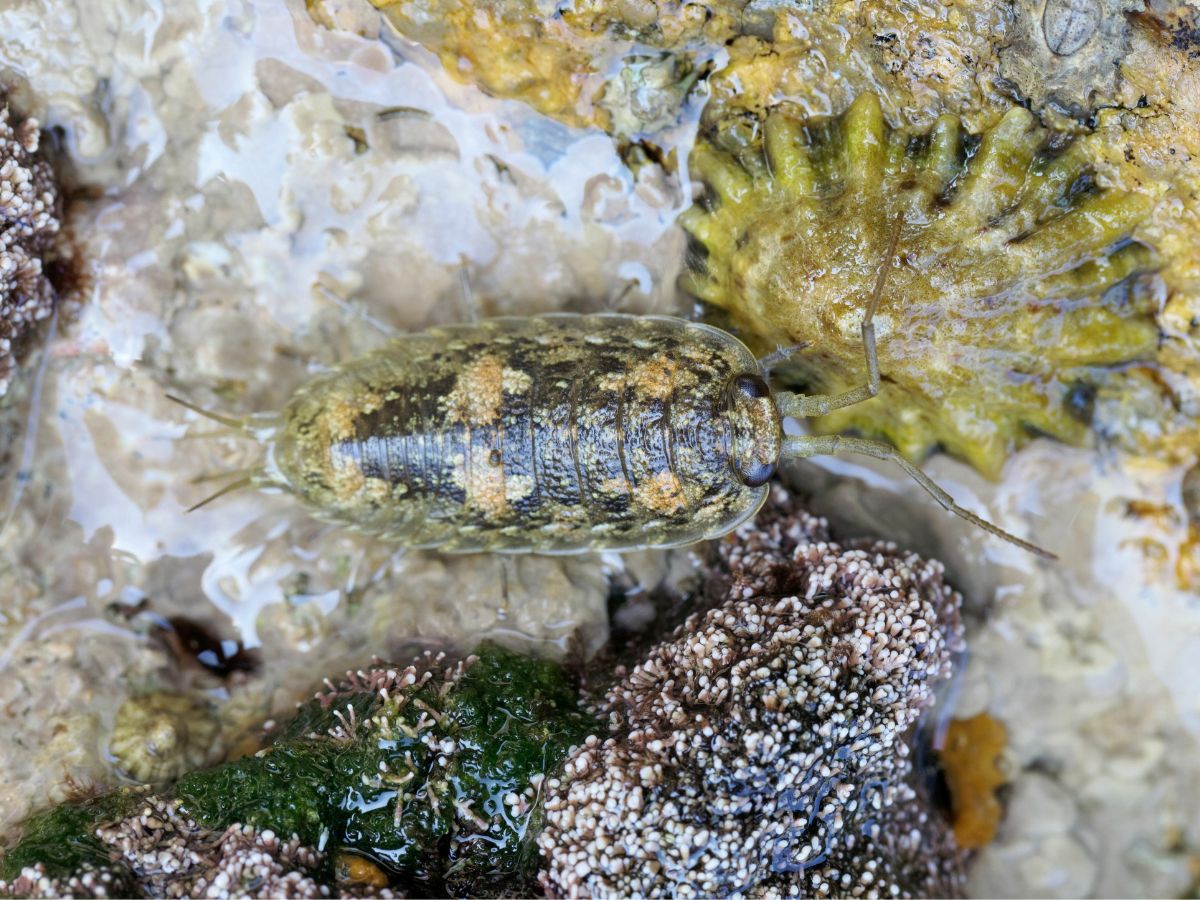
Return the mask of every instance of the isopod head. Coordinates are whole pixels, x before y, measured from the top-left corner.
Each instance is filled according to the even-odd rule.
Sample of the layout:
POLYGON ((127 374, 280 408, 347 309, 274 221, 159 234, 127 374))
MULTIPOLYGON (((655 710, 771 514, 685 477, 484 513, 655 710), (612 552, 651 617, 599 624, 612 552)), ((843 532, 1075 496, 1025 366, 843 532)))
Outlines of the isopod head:
POLYGON ((728 405, 727 409, 732 437, 731 462, 739 478, 749 487, 757 487, 766 483, 776 470, 782 447, 782 431, 780 414, 766 382, 756 374, 742 373, 731 377, 727 389, 728 405))
MULTIPOLYGON (((353 452, 363 419, 377 410, 384 398, 373 392, 354 393, 352 382, 342 379, 320 378, 301 387, 281 411, 279 428, 271 445, 271 461, 280 481, 308 507, 332 519, 359 520, 370 507, 369 498, 372 488, 353 452)), ((380 494, 378 507, 386 506, 388 500, 380 483, 373 489, 380 494)))

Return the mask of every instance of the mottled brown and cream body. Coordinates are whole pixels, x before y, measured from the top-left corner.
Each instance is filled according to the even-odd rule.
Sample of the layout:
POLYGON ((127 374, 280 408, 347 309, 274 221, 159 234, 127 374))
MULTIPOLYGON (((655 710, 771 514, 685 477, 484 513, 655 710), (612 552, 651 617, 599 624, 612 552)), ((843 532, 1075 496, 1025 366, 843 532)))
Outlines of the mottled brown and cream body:
POLYGON ((780 415, 753 354, 733 335, 678 318, 611 315, 495 319, 399 337, 382 350, 346 363, 300 388, 281 414, 273 441, 273 475, 318 514, 412 546, 454 551, 572 552, 686 544, 723 535, 757 512, 782 449, 780 415))

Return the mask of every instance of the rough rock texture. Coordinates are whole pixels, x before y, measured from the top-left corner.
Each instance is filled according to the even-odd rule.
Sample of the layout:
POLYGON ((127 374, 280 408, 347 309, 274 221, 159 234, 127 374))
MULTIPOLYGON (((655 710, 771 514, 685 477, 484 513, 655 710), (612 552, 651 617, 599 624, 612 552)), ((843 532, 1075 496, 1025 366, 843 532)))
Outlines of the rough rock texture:
POLYGON ((46 264, 56 256, 61 224, 62 199, 51 167, 39 152, 40 134, 36 119, 16 119, 0 97, 0 396, 6 391, 17 363, 17 358, 36 325, 51 315, 58 296, 47 275, 46 264))
POLYGON ((880 543, 850 549, 829 542, 822 523, 804 513, 786 515, 777 508, 761 515, 757 525, 722 543, 714 577, 722 580, 728 600, 706 613, 694 614, 606 694, 597 711, 609 718, 609 736, 591 739, 567 759, 562 777, 548 781, 547 824, 539 842, 550 860, 543 880, 550 892, 572 896, 639 895, 720 896, 757 890, 790 894, 955 894, 964 890, 959 857, 946 823, 929 811, 915 785, 905 736, 923 709, 932 704, 934 685, 951 673, 951 653, 962 646, 958 596, 943 582, 941 565, 880 543))
POLYGON ((132 888, 155 895, 335 890, 373 893, 394 884, 455 896, 526 894, 540 880, 551 894, 742 894, 961 893, 961 860, 950 829, 914 776, 907 737, 961 645, 958 595, 944 584, 941 565, 878 543, 845 549, 829 542, 823 522, 788 508, 790 497, 778 487, 770 511, 710 552, 699 603, 715 607, 693 615, 633 669, 595 675, 600 686, 619 679, 588 716, 564 668, 488 645, 455 664, 429 652, 406 668, 375 664, 331 683, 277 728, 258 753, 185 776, 172 790, 154 795, 123 789, 59 805, 31 819, 1 864, 11 893, 116 892, 132 888), (205 864, 204 848, 231 844, 234 851, 205 864), (311 849, 333 856, 332 871, 311 849), (610 737, 597 739, 607 717, 610 737))
POLYGON ((480 112, 487 99, 442 79, 435 58, 411 44, 399 49, 315 25, 300 3, 275 0, 230 6, 210 0, 180 0, 155 13, 141 0, 18 0, 0 5, 0 68, 14 85, 13 103, 59 135, 74 180, 95 190, 70 224, 86 264, 88 297, 47 354, 39 398, 32 370, 8 396, 29 406, 6 410, 0 433, 28 436, 28 475, 13 479, 24 446, 14 445, 0 516, 0 583, 7 598, 0 642, 12 651, 0 703, 28 714, 0 736, 0 825, 9 826, 60 793, 65 773, 85 782, 109 777, 103 751, 119 704, 133 691, 178 686, 169 659, 120 611, 142 603, 147 617, 189 616, 224 636, 260 648, 262 667, 220 710, 253 720, 288 714, 313 671, 338 672, 375 652, 396 658, 417 644, 469 648, 489 634, 552 656, 584 620, 596 642, 604 638, 608 562, 597 557, 503 561, 411 553, 323 526, 284 498, 247 491, 185 515, 212 487, 194 479, 254 464, 254 443, 180 437, 184 413, 163 394, 176 393, 232 415, 277 409, 312 370, 378 347, 386 339, 371 323, 408 331, 478 316, 612 308, 635 312, 672 310, 683 239, 670 225, 681 198, 655 171, 628 178, 608 136, 552 130, 517 102, 480 112), (393 603, 397 590, 412 586, 410 603, 393 603))

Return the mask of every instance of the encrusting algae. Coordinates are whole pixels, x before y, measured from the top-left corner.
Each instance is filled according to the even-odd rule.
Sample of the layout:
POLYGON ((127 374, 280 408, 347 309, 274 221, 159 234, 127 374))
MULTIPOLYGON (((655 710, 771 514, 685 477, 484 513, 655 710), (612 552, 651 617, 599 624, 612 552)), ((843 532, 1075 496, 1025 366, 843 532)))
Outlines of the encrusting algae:
POLYGON ((959 847, 969 850, 980 849, 993 841, 1003 816, 1003 808, 995 792, 1009 780, 998 762, 1007 744, 1007 731, 1002 723, 987 713, 981 713, 968 719, 952 719, 947 729, 940 757, 950 794, 955 837, 959 847))
MULTIPOLYGON (((663 4, 678 8, 667 11, 641 8, 636 2, 617 9, 611 4, 580 3, 564 10, 529 0, 478 3, 465 0, 369 0, 402 35, 425 46, 438 56, 446 72, 457 80, 472 83, 491 96, 521 101, 541 113, 573 127, 596 127, 623 137, 670 126, 694 81, 695 54, 676 54, 668 51, 701 36, 724 34, 703 4, 663 4), (664 48, 665 53, 647 53, 649 48, 664 48)), ((318 21, 334 25, 323 0, 308 0, 309 11, 318 21)))
MULTIPOLYGON (((597 124, 594 101, 601 85, 597 63, 559 17, 541 15, 533 1, 474 3, 456 0, 370 0, 402 34, 434 50, 447 72, 457 79, 473 81, 482 91, 496 97, 521 100, 540 112, 575 126, 597 124)), ((320 3, 309 1, 310 8, 319 8, 320 3)))
POLYGON ((886 126, 878 98, 864 93, 840 119, 798 120, 779 107, 760 121, 731 120, 702 138, 691 158, 692 173, 708 186, 704 201, 684 214, 682 223, 698 242, 693 267, 681 283, 692 295, 722 309, 764 348, 805 343, 792 362, 793 375, 823 394, 841 391, 865 382, 859 331, 865 306, 882 267, 887 282, 876 318, 883 386, 878 397, 813 421, 823 433, 852 429, 885 437, 914 460, 939 445, 992 476, 1030 430, 1077 442, 1089 426, 1073 405, 1074 392, 1102 376, 1102 367, 1154 357, 1159 331, 1134 277, 1155 268, 1154 252, 1131 238, 1153 203, 1141 194, 1099 186, 1082 141, 1057 141, 1027 110, 1016 108, 980 137, 965 134, 957 117, 942 116, 928 134, 912 135, 886 126))
MULTIPOLYGON (((913 102, 890 107, 922 121, 933 110, 952 107, 984 117, 1004 102, 1000 90, 981 88, 998 67, 994 45, 1011 25, 1008 9, 985 0, 974 0, 949 13, 939 4, 828 0, 812 6, 727 0, 575 0, 554 4, 523 0, 501 3, 464 0, 369 0, 401 34, 433 51, 454 79, 472 83, 491 96, 518 100, 566 125, 599 127, 617 134, 624 132, 609 107, 611 87, 628 73, 630 61, 656 50, 680 73, 708 73, 710 109, 717 113, 763 109, 777 102, 799 103, 813 114, 843 103, 868 86, 883 85, 899 94, 912 93, 913 102)), ((311 14, 320 22, 336 26, 331 0, 307 0, 311 14)), ((683 77, 668 90, 681 100, 692 82, 683 77)))

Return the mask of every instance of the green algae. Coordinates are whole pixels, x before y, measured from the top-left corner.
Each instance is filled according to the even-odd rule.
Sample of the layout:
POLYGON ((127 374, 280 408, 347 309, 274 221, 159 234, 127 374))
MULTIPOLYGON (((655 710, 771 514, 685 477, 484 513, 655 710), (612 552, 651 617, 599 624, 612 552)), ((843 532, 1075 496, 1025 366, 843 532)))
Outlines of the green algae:
POLYGON ((325 850, 348 850, 365 855, 397 875, 428 885, 468 885, 476 879, 521 881, 535 872, 539 814, 530 783, 557 766, 569 749, 598 727, 579 709, 577 695, 560 666, 486 644, 460 672, 433 673, 406 689, 368 692, 358 689, 360 679, 306 703, 270 746, 256 755, 184 777, 175 789, 183 811, 205 825, 219 829, 235 822, 299 836, 304 843, 325 850), (505 800, 526 794, 526 801, 516 813, 505 800))
POLYGON ((96 797, 65 802, 51 809, 35 815, 25 822, 19 842, 5 852, 0 863, 0 879, 11 881, 19 876, 24 868, 42 864, 49 878, 64 878, 90 868, 97 869, 111 865, 108 851, 96 836, 96 829, 130 814, 143 795, 130 789, 121 789, 96 797))
MULTIPOLYGON (((385 869, 394 880, 426 892, 481 895, 529 889, 537 870, 537 837, 541 829, 541 777, 554 773, 569 751, 600 726, 580 708, 578 693, 563 667, 488 644, 455 666, 429 654, 413 666, 361 670, 302 705, 260 753, 183 776, 172 791, 181 813, 206 828, 221 830, 235 823, 290 836, 325 853, 326 867, 315 876, 333 881, 332 861, 341 850, 361 855, 385 869)), ((113 866, 109 850, 93 835, 97 826, 129 815, 141 794, 123 789, 91 800, 61 805, 28 821, 19 842, 5 855, 0 874, 11 879, 24 867, 42 862, 52 877, 68 876, 88 867, 113 866)))

